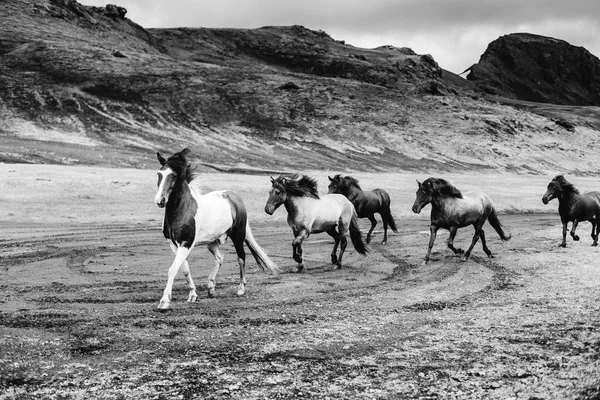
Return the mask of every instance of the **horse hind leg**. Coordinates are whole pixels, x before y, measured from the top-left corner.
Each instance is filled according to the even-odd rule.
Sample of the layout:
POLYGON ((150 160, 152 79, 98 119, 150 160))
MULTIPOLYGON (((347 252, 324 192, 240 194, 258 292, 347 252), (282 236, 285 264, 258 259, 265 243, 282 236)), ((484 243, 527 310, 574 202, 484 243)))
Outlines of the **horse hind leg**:
POLYGON ((475 245, 479 239, 481 235, 481 230, 482 232, 481 225, 483 224, 478 224, 475 228, 475 232, 473 237, 472 242, 468 249, 464 254, 462 259, 464 261, 468 260, 473 249, 475 245))
POLYGON ((371 227, 367 234, 366 239, 366 243, 368 244, 371 242, 372 234, 377 224, 377 220, 375 219, 374 215, 370 215, 368 218, 371 223, 371 227))
POLYGON ((592 227, 591 235, 593 240, 592 246, 597 246, 598 244, 598 228, 599 226, 598 221, 598 217, 593 218, 595 219, 590 220, 592 227))
POLYGON ((220 249, 220 245, 218 241, 209 244, 208 247, 209 250, 214 257, 215 261, 215 265, 211 273, 207 279, 207 286, 208 296, 212 298, 215 294, 216 276, 223 262, 224 257, 223 256, 220 249))
POLYGON ((340 243, 340 236, 338 232, 334 226, 326 232, 334 239, 334 244, 331 255, 331 260, 332 264, 336 266, 336 269, 341 268, 341 263, 339 259, 338 261, 337 252, 338 246, 340 243))
POLYGON ((484 232, 483 229, 480 229, 480 237, 482 244, 483 249, 486 254, 489 258, 493 258, 492 252, 491 252, 487 246, 487 245, 484 232))
POLYGON ((237 259, 239 267, 240 277, 239 285, 237 292, 236 291, 237 296, 241 296, 245 294, 246 277, 245 276, 245 251, 243 246, 244 238, 237 237, 232 234, 231 238, 235 248, 237 255, 237 259))

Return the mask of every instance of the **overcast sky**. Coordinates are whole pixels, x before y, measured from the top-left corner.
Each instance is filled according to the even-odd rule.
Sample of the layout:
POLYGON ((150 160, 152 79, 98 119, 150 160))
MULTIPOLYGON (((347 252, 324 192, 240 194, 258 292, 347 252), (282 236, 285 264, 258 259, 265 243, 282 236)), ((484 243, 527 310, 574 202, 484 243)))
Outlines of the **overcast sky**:
POLYGON ((431 54, 441 67, 456 73, 460 73, 478 60, 490 42, 505 34, 520 32, 539 34, 564 40, 575 46, 582 46, 600 58, 600 0, 107 0, 79 0, 81 4, 101 6, 114 3, 128 10, 127 17, 146 28, 185 27, 240 28, 256 28, 268 25, 301 25, 314 30, 323 30, 335 39, 340 40, 357 47, 370 48, 386 45, 412 48, 417 54, 431 54))

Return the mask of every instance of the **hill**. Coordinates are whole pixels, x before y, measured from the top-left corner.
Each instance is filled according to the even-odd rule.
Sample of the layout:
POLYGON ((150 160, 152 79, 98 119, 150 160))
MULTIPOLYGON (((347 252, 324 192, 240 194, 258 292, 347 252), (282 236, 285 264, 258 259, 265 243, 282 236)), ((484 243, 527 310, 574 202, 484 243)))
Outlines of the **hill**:
POLYGON ((206 168, 221 170, 281 169, 380 170, 443 170, 489 168, 527 172, 557 170, 583 173, 599 171, 596 165, 598 118, 596 108, 541 108, 536 104, 507 102, 504 98, 491 98, 475 84, 442 69, 431 56, 415 54, 411 49, 383 46, 373 49, 357 48, 332 39, 324 32, 310 30, 300 26, 241 29, 145 29, 126 18, 126 11, 112 5, 105 8, 83 6, 72 0, 10 0, 0 3, 0 8, 0 85, 0 161, 147 167, 156 166, 155 151, 173 152, 189 145, 206 168))
POLYGON ((492 42, 481 57, 479 62, 471 67, 467 79, 473 81, 486 92, 505 97, 529 101, 578 106, 600 106, 600 59, 590 53, 584 48, 571 45, 565 41, 549 37, 525 33, 517 33, 503 36, 492 42))

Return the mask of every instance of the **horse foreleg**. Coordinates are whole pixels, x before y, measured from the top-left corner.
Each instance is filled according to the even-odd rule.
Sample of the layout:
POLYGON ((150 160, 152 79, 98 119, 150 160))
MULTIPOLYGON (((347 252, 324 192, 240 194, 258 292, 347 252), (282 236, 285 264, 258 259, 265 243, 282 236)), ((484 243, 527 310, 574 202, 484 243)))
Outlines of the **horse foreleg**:
POLYGON ((208 296, 212 298, 215 294, 216 276, 223 262, 224 257, 223 256, 220 249, 220 245, 218 241, 216 241, 211 243, 207 246, 209 250, 214 257, 215 261, 215 265, 211 273, 208 277, 207 282, 207 286, 208 296))
POLYGON ((590 220, 590 221, 592 225, 592 230, 591 234, 593 241, 592 246, 597 246, 598 244, 598 234, 597 230, 598 224, 598 219, 600 216, 596 216, 596 217, 590 220))
POLYGON ((453 242, 457 233, 458 227, 453 226, 449 229, 450 233, 447 243, 448 248, 450 248, 454 253, 455 254, 461 254, 465 252, 462 249, 454 247, 453 242))
POLYGON ((430 255, 437 235, 438 227, 434 225, 430 225, 430 237, 428 246, 428 250, 426 256, 425 256, 423 264, 427 264, 430 258, 430 255))
POLYGON ((338 259, 337 254, 337 249, 340 242, 340 236, 338 232, 334 226, 326 232, 334 239, 334 246, 332 250, 331 257, 331 261, 333 265, 335 265, 339 268, 341 268, 341 263, 338 259))
POLYGON ((576 218, 573 222, 570 234, 575 242, 580 240, 580 237, 574 233, 578 225, 578 221, 576 218))
POLYGON ((342 259, 346 249, 348 243, 346 234, 348 230, 348 227, 344 227, 344 225, 340 222, 338 229, 339 229, 340 251, 337 266, 338 269, 342 267, 342 259))
POLYGON ((374 216, 375 215, 372 215, 368 217, 368 218, 371 223, 371 227, 367 234, 366 238, 366 242, 368 245, 371 241, 372 233, 375 228, 377 224, 377 222, 374 216))
MULTIPOLYGON (((189 293, 188 297, 187 302, 194 302, 197 300, 197 296, 196 287, 193 281, 190 270, 189 263, 186 258, 182 265, 182 271, 188 285, 189 293)), ((171 248, 174 254, 178 253, 177 252, 177 246, 171 243, 171 248)))
POLYGON ((186 262, 187 257, 190 253, 191 249, 181 246, 177 248, 175 254, 175 258, 169 269, 168 274, 168 278, 166 287, 165 287, 163 295, 159 303, 158 308, 161 309, 166 309, 169 307, 171 300, 171 296, 174 279, 178 272, 180 267, 186 262))
POLYGON ((305 267, 303 262, 302 251, 302 242, 309 236, 309 232, 305 229, 301 229, 297 234, 295 232, 295 237, 292 243, 293 251, 293 258, 298 264, 296 272, 305 272, 305 267))
POLYGON ((564 248, 565 246, 566 248, 566 241, 567 227, 568 221, 562 221, 562 242, 559 246, 564 248))
POLYGON ((481 234, 481 226, 475 226, 475 233, 473 237, 472 242, 468 249, 465 253, 462 259, 464 261, 468 260, 472 250, 479 239, 481 234))

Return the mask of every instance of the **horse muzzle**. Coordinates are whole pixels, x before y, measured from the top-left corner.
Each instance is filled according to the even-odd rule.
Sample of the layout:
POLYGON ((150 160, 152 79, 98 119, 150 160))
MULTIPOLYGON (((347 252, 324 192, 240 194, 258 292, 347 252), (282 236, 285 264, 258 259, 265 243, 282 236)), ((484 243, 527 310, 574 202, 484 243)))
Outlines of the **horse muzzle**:
POLYGON ((551 199, 552 201, 552 197, 544 195, 542 198, 543 205, 544 204, 548 204, 551 199))
POLYGON ((269 215, 273 215, 274 211, 275 211, 275 207, 273 205, 267 204, 264 209, 267 214, 269 215))
POLYGON ((166 200, 163 196, 163 198, 154 200, 159 208, 164 208, 166 204, 166 200))
POLYGON ((422 209, 422 206, 419 204, 414 204, 412 208, 412 211, 417 214, 421 214, 420 213, 422 209))

